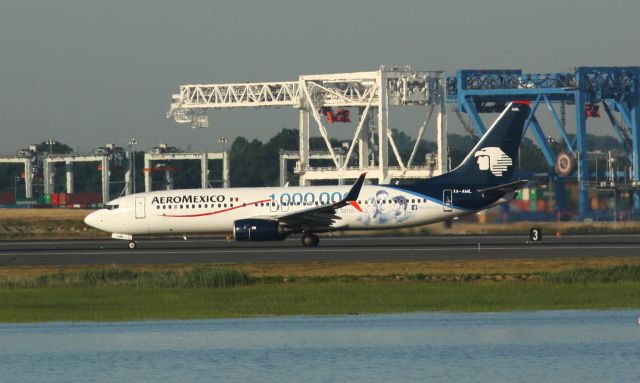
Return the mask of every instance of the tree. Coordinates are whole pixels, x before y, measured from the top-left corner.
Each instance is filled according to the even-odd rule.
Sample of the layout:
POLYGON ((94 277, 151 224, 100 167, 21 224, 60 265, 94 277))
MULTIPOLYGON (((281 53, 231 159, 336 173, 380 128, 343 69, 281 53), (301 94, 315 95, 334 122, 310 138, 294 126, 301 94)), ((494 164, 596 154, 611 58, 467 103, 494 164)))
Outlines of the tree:
MULTIPOLYGON (((263 157, 261 157, 262 143, 255 139, 250 142, 245 137, 237 137, 232 144, 230 152, 230 177, 231 185, 235 187, 248 187, 265 186, 261 176, 264 166, 271 166, 268 164, 262 164, 263 157)), ((278 162, 273 160, 271 162, 278 162)))

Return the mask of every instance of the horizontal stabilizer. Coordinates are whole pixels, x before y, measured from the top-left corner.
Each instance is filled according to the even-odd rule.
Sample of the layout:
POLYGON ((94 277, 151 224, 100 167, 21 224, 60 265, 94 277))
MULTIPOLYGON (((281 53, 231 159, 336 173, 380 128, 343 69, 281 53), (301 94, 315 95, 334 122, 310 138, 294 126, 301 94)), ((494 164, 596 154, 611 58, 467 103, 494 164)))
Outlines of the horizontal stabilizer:
POLYGON ((513 192, 521 188, 531 181, 527 180, 519 180, 512 182, 503 184, 483 189, 479 189, 478 192, 482 193, 491 192, 505 192, 503 193, 513 192))

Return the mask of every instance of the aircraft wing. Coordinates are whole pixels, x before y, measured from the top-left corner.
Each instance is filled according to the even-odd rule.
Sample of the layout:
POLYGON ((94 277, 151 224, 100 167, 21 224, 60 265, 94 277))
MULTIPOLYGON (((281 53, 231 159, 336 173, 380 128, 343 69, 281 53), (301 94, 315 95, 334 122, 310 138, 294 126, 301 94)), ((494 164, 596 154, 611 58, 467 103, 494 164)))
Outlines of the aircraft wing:
POLYGON ((513 192, 521 188, 531 181, 527 180, 519 180, 516 181, 487 188, 483 189, 478 189, 478 192, 482 193, 493 192, 505 192, 503 193, 513 192))
POLYGON ((340 218, 337 214, 337 210, 348 205, 352 205, 356 209, 361 210, 360 206, 356 202, 365 179, 366 173, 363 173, 355 182, 345 197, 341 200, 335 203, 311 207, 301 210, 270 217, 271 219, 275 219, 287 226, 292 228, 296 227, 305 230, 312 228, 316 230, 324 228, 327 229, 340 218))

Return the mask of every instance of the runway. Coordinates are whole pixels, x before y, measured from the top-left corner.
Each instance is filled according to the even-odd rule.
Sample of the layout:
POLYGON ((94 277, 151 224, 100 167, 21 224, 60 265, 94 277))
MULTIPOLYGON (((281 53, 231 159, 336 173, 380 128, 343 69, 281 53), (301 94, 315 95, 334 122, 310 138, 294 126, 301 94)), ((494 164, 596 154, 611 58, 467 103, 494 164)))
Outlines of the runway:
POLYGON ((640 257, 640 235, 570 235, 558 237, 546 236, 541 243, 528 243, 528 235, 407 236, 322 237, 319 248, 302 248, 298 237, 278 242, 237 242, 220 239, 196 239, 190 240, 166 239, 145 239, 138 241, 138 249, 128 250, 126 241, 108 240, 9 241, 0 241, 0 266, 39 266, 163 264, 240 263, 275 262, 399 261, 460 260, 538 258, 610 257, 640 257))

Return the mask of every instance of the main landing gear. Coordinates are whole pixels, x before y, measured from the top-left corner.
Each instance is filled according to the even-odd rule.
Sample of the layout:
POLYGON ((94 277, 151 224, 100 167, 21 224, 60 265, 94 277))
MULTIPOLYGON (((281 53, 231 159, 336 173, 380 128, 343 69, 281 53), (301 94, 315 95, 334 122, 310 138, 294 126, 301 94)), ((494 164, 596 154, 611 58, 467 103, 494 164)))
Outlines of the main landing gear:
POLYGON ((301 240, 303 247, 314 247, 318 246, 319 242, 319 237, 311 233, 304 233, 302 237, 301 236, 301 240))

